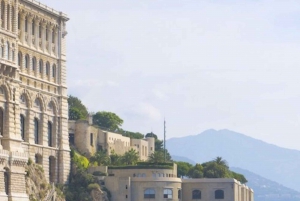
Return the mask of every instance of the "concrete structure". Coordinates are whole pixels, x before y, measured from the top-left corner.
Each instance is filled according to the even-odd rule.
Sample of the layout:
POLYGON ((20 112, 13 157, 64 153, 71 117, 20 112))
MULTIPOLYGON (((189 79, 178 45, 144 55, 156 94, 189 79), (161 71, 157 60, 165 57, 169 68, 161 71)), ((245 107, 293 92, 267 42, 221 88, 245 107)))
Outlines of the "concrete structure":
POLYGON ((34 0, 0 0, 0 135, 0 201, 11 200, 28 200, 25 185, 25 171, 24 167, 29 157, 42 166, 49 182, 66 182, 70 171, 70 159, 68 137, 68 115, 66 73, 66 26, 67 16, 48 7, 34 0))
MULTIPOLYGON (((254 201, 253 190, 233 179, 221 178, 223 179, 209 179, 205 178, 199 179, 185 179, 177 178, 177 167, 174 163, 173 168, 165 169, 157 167, 150 167, 144 168, 132 167, 124 169, 121 167, 118 169, 108 169, 107 176, 108 177, 102 177, 103 182, 101 182, 110 192, 112 196, 112 201, 140 201, 144 200, 151 201, 193 201, 197 200, 206 201, 220 200, 229 201, 254 201)), ((102 167, 90 169, 93 171, 98 171, 105 172, 107 169, 102 167)))
POLYGON ((144 139, 131 139, 120 134, 107 131, 103 130, 92 124, 92 119, 88 120, 69 121, 69 134, 70 144, 75 146, 80 152, 87 155, 91 155, 95 154, 99 150, 106 150, 109 155, 114 151, 117 154, 122 155, 126 152, 132 149, 136 150, 139 154, 140 160, 144 161, 148 160, 150 154, 154 153, 155 149, 155 139, 151 137, 144 139))

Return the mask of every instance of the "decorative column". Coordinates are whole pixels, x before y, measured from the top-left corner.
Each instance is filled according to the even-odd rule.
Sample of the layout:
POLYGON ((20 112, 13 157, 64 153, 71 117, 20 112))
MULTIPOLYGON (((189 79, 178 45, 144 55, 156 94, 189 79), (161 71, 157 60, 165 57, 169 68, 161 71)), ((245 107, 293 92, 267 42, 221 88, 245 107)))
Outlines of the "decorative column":
POLYGON ((42 26, 42 35, 41 39, 42 41, 42 45, 41 49, 44 53, 45 50, 46 42, 46 27, 47 23, 44 21, 43 20, 41 24, 42 26))
POLYGON ((57 52, 58 48, 58 28, 59 27, 55 26, 53 32, 54 30, 54 41, 53 45, 54 43, 54 48, 53 52, 56 57, 58 54, 58 50, 57 52))
POLYGON ((34 17, 33 15, 29 15, 29 17, 27 19, 27 27, 28 39, 27 41, 29 46, 31 47, 32 45, 32 35, 33 35, 32 31, 32 27, 33 17, 34 17))
POLYGON ((37 50, 39 47, 39 28, 40 18, 35 18, 35 22, 34 20, 35 24, 35 41, 34 45, 37 50))
POLYGON ((24 12, 19 12, 20 18, 19 17, 20 21, 19 23, 20 23, 19 37, 22 44, 24 43, 25 39, 25 16, 24 12))
POLYGON ((52 54, 52 45, 53 37, 52 39, 53 35, 53 29, 54 25, 52 24, 51 23, 48 27, 49 34, 48 37, 49 35, 48 40, 49 44, 48 51, 51 56, 52 54))

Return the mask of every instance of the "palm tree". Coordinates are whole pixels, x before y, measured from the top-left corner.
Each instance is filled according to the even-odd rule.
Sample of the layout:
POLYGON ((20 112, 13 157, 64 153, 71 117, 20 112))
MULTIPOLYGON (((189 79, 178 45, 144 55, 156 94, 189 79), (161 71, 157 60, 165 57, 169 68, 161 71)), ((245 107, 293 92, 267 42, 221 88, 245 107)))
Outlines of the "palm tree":
POLYGON ((227 161, 218 156, 219 157, 217 157, 212 161, 218 164, 219 165, 223 166, 227 168, 229 168, 228 165, 227 161))
POLYGON ((93 164, 93 162, 98 162, 96 163, 100 166, 101 165, 109 165, 110 163, 110 157, 108 156, 106 151, 100 151, 96 152, 96 154, 90 158, 90 160, 93 164))
POLYGON ((139 156, 136 150, 132 149, 131 149, 125 153, 122 158, 123 163, 126 165, 134 165, 138 162, 139 158, 139 156))

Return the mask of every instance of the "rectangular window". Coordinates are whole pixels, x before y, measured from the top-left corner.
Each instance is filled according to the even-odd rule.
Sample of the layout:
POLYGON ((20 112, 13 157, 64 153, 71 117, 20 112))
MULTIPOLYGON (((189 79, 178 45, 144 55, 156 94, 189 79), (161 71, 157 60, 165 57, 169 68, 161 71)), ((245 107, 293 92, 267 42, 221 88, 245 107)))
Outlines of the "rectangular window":
POLYGON ((90 133, 90 144, 92 147, 94 143, 93 142, 93 133, 90 133))
POLYGON ((69 133, 69 143, 72 145, 76 144, 75 143, 75 138, 74 133, 69 133))

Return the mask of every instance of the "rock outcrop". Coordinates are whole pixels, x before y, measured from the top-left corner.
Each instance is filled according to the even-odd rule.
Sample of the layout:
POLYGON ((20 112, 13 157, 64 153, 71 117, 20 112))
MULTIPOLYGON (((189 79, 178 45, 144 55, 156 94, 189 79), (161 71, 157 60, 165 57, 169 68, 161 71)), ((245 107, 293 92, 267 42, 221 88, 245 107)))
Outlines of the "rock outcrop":
POLYGON ((65 199, 60 196, 57 195, 55 186, 48 183, 45 176, 43 168, 39 165, 31 162, 29 161, 28 165, 26 167, 26 173, 27 171, 26 178, 26 193, 28 194, 29 198, 30 201, 54 201, 52 200, 59 201, 65 201, 65 199))

